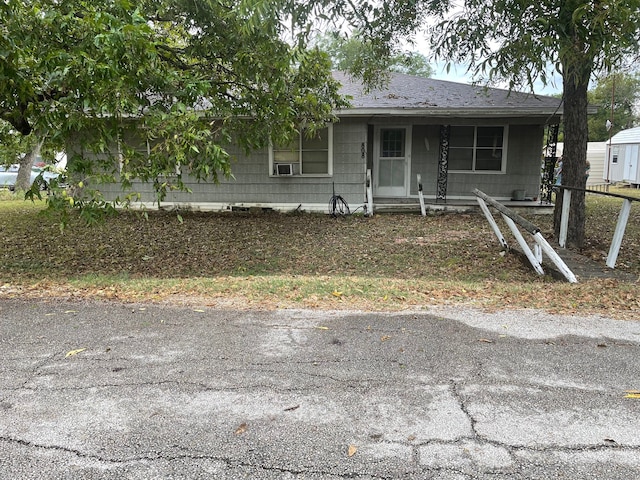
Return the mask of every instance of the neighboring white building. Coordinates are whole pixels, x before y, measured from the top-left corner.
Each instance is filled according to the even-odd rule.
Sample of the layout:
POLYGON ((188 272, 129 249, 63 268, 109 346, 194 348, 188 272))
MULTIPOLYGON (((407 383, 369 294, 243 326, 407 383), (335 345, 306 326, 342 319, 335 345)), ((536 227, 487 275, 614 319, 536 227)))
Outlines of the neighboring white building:
MULTIPOLYGON (((587 187, 603 183, 606 179, 605 165, 606 151, 606 142, 588 142, 587 151, 587 160, 590 164, 590 173, 587 182, 587 187)), ((559 142, 557 145, 557 156, 561 156, 563 152, 563 143, 559 142)))
POLYGON ((612 183, 621 182, 628 182, 634 185, 640 185, 640 127, 636 127, 621 131, 612 137, 610 142, 606 142, 605 159, 604 178, 612 183))

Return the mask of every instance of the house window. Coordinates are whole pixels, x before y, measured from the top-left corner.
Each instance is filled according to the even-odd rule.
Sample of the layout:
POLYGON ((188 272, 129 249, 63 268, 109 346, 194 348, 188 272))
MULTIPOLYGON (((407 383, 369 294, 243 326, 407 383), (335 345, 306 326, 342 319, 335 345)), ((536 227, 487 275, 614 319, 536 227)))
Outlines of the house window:
MULTIPOLYGON (((130 143, 125 143, 118 138, 117 148, 119 163, 119 170, 121 174, 125 168, 125 162, 134 168, 141 166, 152 167, 152 162, 150 158, 153 153, 153 149, 156 144, 152 145, 148 139, 130 139, 130 143)), ((165 178, 179 176, 182 174, 182 165, 177 161, 171 171, 164 172, 161 176, 165 178)))
POLYGON ((507 127, 503 126, 451 126, 448 160, 449 171, 488 172, 505 172, 505 141, 507 127))
POLYGON ((270 176, 298 176, 302 175, 309 176, 332 176, 333 160, 333 124, 325 128, 318 131, 312 136, 306 135, 303 130, 290 145, 272 145, 269 150, 270 168, 270 176))
POLYGON ((619 150, 619 146, 614 146, 612 150, 612 164, 617 164, 618 162, 619 150))
POLYGON ((148 139, 143 142, 138 139, 126 139, 129 141, 123 141, 120 137, 117 140, 117 152, 119 164, 119 172, 122 173, 127 168, 131 168, 134 166, 145 164, 149 164, 148 159, 151 153, 151 148, 148 139))

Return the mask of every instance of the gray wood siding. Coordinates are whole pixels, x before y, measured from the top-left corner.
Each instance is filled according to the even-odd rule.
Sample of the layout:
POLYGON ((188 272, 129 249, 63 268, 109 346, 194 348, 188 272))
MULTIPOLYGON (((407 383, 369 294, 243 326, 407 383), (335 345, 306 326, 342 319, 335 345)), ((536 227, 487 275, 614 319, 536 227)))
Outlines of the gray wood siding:
POLYGON ((410 195, 418 195, 417 174, 421 175, 424 195, 436 195, 437 185, 437 172, 440 144, 440 125, 414 125, 412 129, 412 145, 411 174, 410 195))
MULTIPOLYGON (((267 148, 247 155, 236 148, 231 148, 233 179, 221 178, 219 183, 199 182, 185 174, 183 178, 193 193, 173 192, 168 194, 164 201, 196 204, 205 203, 232 204, 309 204, 328 205, 335 185, 335 192, 343 197, 354 210, 364 203, 366 152, 370 155, 371 143, 368 133, 372 131, 370 118, 344 118, 333 126, 333 175, 329 177, 269 177, 269 161, 267 148)), ((436 193, 438 160, 440 145, 440 124, 492 125, 509 125, 506 173, 449 172, 447 198, 473 198, 471 191, 476 188, 499 199, 511 198, 514 190, 524 190, 527 197, 538 197, 543 134, 543 126, 527 124, 521 119, 511 119, 507 121, 477 119, 457 120, 447 118, 422 120, 406 118, 375 118, 375 124, 412 125, 411 179, 410 196, 418 196, 416 174, 421 173, 425 197, 433 198, 436 193)), ((136 183, 133 189, 141 193, 143 202, 155 202, 156 198, 151 184, 136 183)), ((106 198, 112 200, 126 193, 116 184, 99 186, 106 198)))
MULTIPOLYGON (((362 205, 364 201, 365 159, 362 155, 362 144, 367 142, 367 127, 365 122, 346 119, 335 124, 333 134, 333 176, 327 177, 269 177, 269 158, 267 148, 247 155, 235 147, 230 147, 228 151, 233 158, 231 169, 234 178, 226 179, 221 177, 218 184, 211 182, 199 182, 184 172, 183 179, 192 192, 170 192, 164 202, 205 203, 302 204, 328 204, 333 192, 335 182, 335 192, 340 195, 352 206, 362 205)), ((135 182, 134 189, 142 194, 142 201, 151 202, 155 201, 152 185, 135 182)), ((118 185, 104 185, 101 189, 107 199, 114 199, 123 193, 118 185)))
POLYGON ((448 177, 447 198, 473 197, 472 190, 477 188, 492 196, 499 198, 511 198, 514 190, 525 190, 527 197, 537 197, 539 193, 540 175, 542 156, 543 126, 528 123, 522 118, 498 119, 484 119, 476 118, 464 119, 442 118, 425 119, 399 118, 375 118, 375 125, 412 125, 412 150, 410 195, 418 196, 417 173, 421 174, 425 197, 435 197, 437 189, 437 167, 440 145, 440 125, 508 125, 509 131, 507 142, 506 173, 449 172, 448 177))
POLYGON ((524 190, 527 197, 536 198, 539 194, 542 154, 543 127, 535 125, 516 125, 510 124, 507 149, 506 173, 449 173, 447 197, 471 197, 474 187, 491 196, 498 198, 511 198, 514 190, 524 190))

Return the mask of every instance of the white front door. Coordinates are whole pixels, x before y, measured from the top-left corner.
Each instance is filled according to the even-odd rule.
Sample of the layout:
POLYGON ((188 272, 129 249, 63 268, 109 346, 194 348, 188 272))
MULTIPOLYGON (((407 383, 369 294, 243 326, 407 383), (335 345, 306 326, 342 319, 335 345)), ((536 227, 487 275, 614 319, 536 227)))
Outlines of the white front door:
POLYGON ((391 127, 376 127, 374 142, 374 178, 375 194, 379 196, 396 197, 406 197, 409 193, 410 154, 411 148, 411 126, 391 127))

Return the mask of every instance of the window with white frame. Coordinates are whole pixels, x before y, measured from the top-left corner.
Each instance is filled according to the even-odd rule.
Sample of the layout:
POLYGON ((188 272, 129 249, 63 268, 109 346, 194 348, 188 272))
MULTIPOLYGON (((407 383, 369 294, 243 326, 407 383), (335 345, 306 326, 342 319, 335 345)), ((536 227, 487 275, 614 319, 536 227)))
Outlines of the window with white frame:
POLYGON ((332 176, 333 138, 333 125, 329 124, 326 128, 319 130, 312 135, 307 135, 303 129, 302 134, 298 134, 294 141, 288 145, 272 145, 269 150, 270 176, 332 176))
POLYGON ((125 163, 131 165, 135 165, 147 163, 151 152, 150 149, 150 144, 148 140, 142 141, 139 139, 126 138, 125 142, 118 136, 117 142, 117 147, 120 173, 122 173, 125 167, 125 163))
POLYGON ((507 126, 451 126, 449 143, 448 166, 449 171, 486 172, 496 172, 500 173, 505 171, 506 145, 507 126))
POLYGON ((612 164, 616 164, 618 163, 619 151, 619 146, 614 146, 612 150, 612 164))
MULTIPOLYGON (((144 164, 150 165, 149 157, 152 155, 152 145, 148 138, 143 141, 139 139, 135 139, 129 144, 125 144, 118 138, 118 146, 119 170, 121 174, 124 168, 124 158, 127 157, 129 162, 133 161, 137 164, 144 164)), ((182 169, 180 163, 176 163, 174 171, 164 173, 163 177, 177 176, 181 175, 182 169)))

